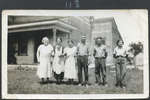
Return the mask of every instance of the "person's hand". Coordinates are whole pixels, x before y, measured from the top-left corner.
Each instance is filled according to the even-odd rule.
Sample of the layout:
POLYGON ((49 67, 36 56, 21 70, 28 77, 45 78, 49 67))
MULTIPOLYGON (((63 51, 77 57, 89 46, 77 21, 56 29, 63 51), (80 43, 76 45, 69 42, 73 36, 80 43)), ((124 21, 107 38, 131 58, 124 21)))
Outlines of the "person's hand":
POLYGON ((40 61, 41 60, 37 59, 37 62, 40 63, 40 61))
POLYGON ((40 61, 36 62, 39 64, 40 64, 40 61))
POLYGON ((67 56, 67 53, 64 53, 63 56, 67 56))
POLYGON ((63 57, 65 55, 60 54, 62 55, 59 55, 59 57, 63 57))

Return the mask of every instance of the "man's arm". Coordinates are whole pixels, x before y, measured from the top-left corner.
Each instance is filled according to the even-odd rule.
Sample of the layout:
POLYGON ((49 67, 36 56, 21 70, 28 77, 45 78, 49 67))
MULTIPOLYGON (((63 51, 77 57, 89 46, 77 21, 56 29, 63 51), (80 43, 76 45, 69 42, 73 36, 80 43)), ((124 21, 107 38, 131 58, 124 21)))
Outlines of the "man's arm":
POLYGON ((96 50, 94 46, 93 54, 94 58, 96 55, 96 50))
POLYGON ((76 54, 78 57, 79 53, 79 42, 76 49, 76 54))
POLYGON ((105 57, 104 58, 106 59, 108 55, 107 51, 106 53, 105 51, 105 57))
POLYGON ((90 55, 89 48, 88 46, 87 48, 87 55, 89 56, 90 55))
POLYGON ((104 58, 106 59, 108 55, 108 53, 105 45, 104 48, 104 58))
POLYGON ((116 58, 117 58, 116 51, 114 48, 113 57, 116 58))

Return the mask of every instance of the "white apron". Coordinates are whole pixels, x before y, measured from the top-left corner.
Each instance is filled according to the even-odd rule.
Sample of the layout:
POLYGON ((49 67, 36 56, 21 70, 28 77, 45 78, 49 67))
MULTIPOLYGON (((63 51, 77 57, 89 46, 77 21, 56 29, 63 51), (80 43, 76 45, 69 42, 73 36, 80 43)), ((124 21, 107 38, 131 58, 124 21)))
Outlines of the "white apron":
POLYGON ((64 62, 63 57, 58 57, 63 54, 62 51, 63 48, 61 46, 59 51, 57 48, 57 47, 56 45, 55 52, 53 63, 53 71, 57 74, 61 74, 59 73, 64 72, 64 62))
POLYGON ((48 78, 52 77, 52 69, 50 61, 51 61, 51 53, 53 49, 51 45, 46 46, 44 45, 40 45, 37 52, 38 53, 41 55, 37 56, 37 58, 40 62, 39 66, 38 64, 37 74, 39 78, 48 78))
POLYGON ((65 62, 65 72, 64 77, 68 79, 77 79, 77 73, 75 63, 75 57, 74 57, 76 53, 76 47, 72 47, 72 48, 67 47, 64 51, 67 55, 67 58, 65 62))

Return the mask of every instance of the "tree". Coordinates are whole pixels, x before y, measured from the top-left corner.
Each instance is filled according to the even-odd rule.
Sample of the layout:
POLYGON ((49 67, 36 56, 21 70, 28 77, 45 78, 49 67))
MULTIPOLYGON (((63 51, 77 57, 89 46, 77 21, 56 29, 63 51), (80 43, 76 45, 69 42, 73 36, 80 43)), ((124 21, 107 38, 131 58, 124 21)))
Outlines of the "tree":
POLYGON ((139 53, 143 52, 143 46, 142 42, 136 42, 138 43, 133 43, 129 44, 130 49, 134 50, 134 56, 138 55, 139 53))

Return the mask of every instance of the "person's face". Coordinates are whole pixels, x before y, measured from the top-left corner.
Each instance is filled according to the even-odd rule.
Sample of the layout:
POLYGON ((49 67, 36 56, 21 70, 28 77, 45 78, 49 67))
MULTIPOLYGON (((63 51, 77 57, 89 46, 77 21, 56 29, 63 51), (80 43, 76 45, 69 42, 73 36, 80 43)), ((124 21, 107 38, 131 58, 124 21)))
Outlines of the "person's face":
POLYGON ((46 45, 47 46, 49 42, 48 40, 44 40, 43 42, 45 46, 46 45))
POLYGON ((82 43, 85 43, 86 41, 85 37, 84 39, 83 37, 81 40, 82 43))
POLYGON ((118 46, 122 47, 124 43, 122 42, 124 41, 119 41, 118 44, 118 46))
POLYGON ((57 40, 58 45, 59 44, 62 42, 59 37, 57 40))
POLYGON ((97 42, 98 45, 102 44, 101 43, 101 39, 98 39, 97 42))
POLYGON ((72 47, 73 45, 73 44, 70 40, 68 43, 69 47, 72 47))

